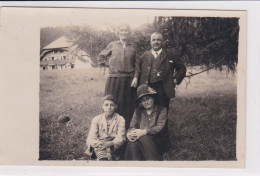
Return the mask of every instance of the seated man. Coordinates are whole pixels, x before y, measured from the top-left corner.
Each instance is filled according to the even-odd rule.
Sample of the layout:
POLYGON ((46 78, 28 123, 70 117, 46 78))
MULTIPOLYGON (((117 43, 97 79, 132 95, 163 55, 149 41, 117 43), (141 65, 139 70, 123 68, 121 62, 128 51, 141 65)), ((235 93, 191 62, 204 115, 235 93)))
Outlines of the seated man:
POLYGON ((101 114, 93 118, 87 139, 87 149, 85 152, 89 157, 93 158, 93 157, 94 152, 98 160, 108 160, 119 159, 119 158, 116 154, 116 150, 124 143, 125 139, 125 122, 124 118, 115 112, 117 105, 115 97, 112 95, 106 95, 104 98, 104 102, 102 107, 104 112, 101 114))
POLYGON ((130 141, 127 143, 127 147, 125 155, 125 160, 163 160, 162 154, 163 148, 167 147, 169 141, 168 137, 167 122, 167 111, 165 107, 159 106, 154 104, 154 98, 156 94, 155 90, 151 88, 146 84, 144 84, 138 87, 137 92, 138 99, 140 106, 136 108, 132 119, 130 125, 130 127, 127 133, 127 139, 130 141))

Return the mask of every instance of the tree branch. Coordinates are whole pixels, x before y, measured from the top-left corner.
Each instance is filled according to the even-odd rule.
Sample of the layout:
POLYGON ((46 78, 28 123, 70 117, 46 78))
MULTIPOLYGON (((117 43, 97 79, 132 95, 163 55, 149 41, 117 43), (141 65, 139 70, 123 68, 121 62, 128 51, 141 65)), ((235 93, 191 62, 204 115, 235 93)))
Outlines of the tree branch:
POLYGON ((185 75, 185 77, 189 77, 190 78, 191 77, 199 74, 209 70, 215 67, 223 61, 225 60, 225 57, 218 62, 212 66, 208 68, 207 69, 193 74, 187 75, 185 75))

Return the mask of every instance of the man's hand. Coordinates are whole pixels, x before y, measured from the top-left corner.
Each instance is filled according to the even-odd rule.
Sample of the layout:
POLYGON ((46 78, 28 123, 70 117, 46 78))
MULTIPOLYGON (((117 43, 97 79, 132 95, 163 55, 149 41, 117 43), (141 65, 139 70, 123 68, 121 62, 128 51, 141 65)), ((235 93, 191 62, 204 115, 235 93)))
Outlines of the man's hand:
POLYGON ((127 137, 129 141, 133 142, 140 138, 141 137, 147 134, 146 130, 138 129, 134 129, 132 130, 127 133, 127 137))
POLYGON ((147 134, 146 130, 142 129, 135 129, 133 132, 135 135, 137 139, 138 139, 143 136, 147 134))
POLYGON ((138 85, 138 78, 134 77, 131 83, 131 87, 137 87, 138 85))
POLYGON ((177 80, 175 79, 173 79, 174 84, 177 84, 177 80))
POLYGON ((134 142, 137 138, 137 137, 134 132, 134 129, 132 129, 132 130, 128 132, 126 136, 129 141, 134 142))

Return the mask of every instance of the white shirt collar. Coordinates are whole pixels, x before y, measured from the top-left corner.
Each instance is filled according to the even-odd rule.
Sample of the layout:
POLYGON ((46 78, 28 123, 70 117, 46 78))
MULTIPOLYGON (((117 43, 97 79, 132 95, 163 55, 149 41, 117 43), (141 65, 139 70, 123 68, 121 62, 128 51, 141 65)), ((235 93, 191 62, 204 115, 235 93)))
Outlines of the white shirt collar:
POLYGON ((160 54, 162 51, 162 49, 161 49, 157 51, 155 51, 152 49, 151 51, 154 57, 157 58, 160 54), (157 53, 157 54, 156 55, 156 53, 157 53))

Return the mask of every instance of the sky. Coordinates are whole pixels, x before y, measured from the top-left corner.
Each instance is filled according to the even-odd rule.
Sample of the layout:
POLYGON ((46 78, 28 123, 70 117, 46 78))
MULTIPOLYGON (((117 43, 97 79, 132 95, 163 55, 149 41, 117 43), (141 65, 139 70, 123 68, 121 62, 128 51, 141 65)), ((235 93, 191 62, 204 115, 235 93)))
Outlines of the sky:
POLYGON ((95 27, 99 29, 105 29, 107 25, 117 26, 122 23, 127 23, 133 29, 143 24, 153 21, 155 15, 152 15, 143 10, 117 9, 94 9, 72 8, 49 8, 44 10, 40 9, 40 13, 39 15, 41 22, 41 27, 48 27, 46 26, 52 27, 70 25, 89 25, 95 27))

